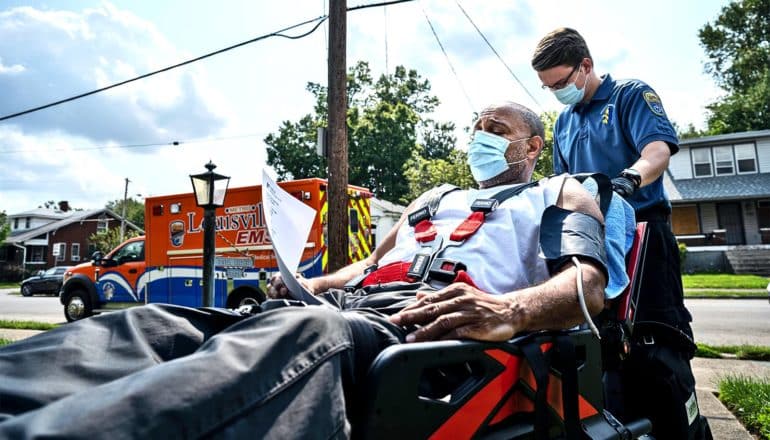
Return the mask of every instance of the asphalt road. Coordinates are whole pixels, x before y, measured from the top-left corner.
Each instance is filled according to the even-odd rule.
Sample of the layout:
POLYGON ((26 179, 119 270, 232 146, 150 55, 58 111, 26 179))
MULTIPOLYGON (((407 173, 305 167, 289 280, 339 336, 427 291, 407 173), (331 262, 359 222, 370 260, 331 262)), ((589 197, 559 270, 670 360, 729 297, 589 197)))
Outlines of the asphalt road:
POLYGON ((693 316, 693 331, 696 342, 705 343, 711 345, 734 345, 749 344, 770 347, 770 304, 767 298, 762 299, 686 299, 685 304, 693 316))
MULTIPOLYGON (((686 299, 686 305, 693 315, 693 329, 696 341, 713 345, 731 345, 750 344, 770 347, 770 304, 767 299, 686 299)), ((16 290, 0 290, 0 319, 13 320, 28 320, 53 323, 64 323, 63 307, 56 296, 40 296, 24 297, 8 294, 16 290)))

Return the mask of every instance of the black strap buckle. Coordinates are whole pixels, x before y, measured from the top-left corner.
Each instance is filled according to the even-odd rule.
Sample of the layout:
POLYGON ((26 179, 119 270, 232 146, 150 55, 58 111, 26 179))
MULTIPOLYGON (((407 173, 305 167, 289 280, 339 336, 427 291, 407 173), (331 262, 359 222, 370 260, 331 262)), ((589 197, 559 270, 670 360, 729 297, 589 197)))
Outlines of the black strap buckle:
POLYGON ((459 270, 467 270, 466 265, 458 261, 442 258, 436 258, 431 265, 429 273, 430 279, 442 282, 449 283, 453 282, 459 270))
POLYGON ((350 280, 344 285, 343 289, 348 292, 352 292, 360 288, 364 280, 369 274, 373 272, 378 268, 377 264, 374 264, 367 267, 362 274, 359 275, 350 280))
POLYGON ((423 206, 423 207, 409 214, 408 215, 408 223, 410 227, 413 227, 423 220, 430 219, 431 217, 430 211, 428 206, 423 206))
POLYGON ((482 212, 488 214, 494 211, 498 206, 500 202, 496 199, 476 199, 471 206, 471 210, 474 212, 482 212))
POLYGON ((429 267, 432 255, 432 249, 429 247, 423 247, 415 256, 407 272, 407 276, 414 278, 421 281, 424 280, 425 275, 429 267))

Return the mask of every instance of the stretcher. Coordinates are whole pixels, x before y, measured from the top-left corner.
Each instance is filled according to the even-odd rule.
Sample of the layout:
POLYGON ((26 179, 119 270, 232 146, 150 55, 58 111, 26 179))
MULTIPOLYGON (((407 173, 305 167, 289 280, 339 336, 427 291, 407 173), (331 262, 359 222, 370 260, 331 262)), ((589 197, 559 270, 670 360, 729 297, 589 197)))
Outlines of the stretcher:
POLYGON ((602 327, 613 329, 602 344, 587 328, 565 331, 547 331, 517 337, 505 343, 493 343, 473 341, 443 341, 394 345, 381 352, 371 366, 363 386, 367 397, 353 424, 353 434, 355 438, 449 439, 475 438, 496 439, 633 439, 650 432, 652 424, 645 419, 621 423, 606 408, 603 381, 602 349, 606 358, 627 356, 628 338, 632 332, 647 240, 646 223, 638 223, 634 242, 626 262, 630 283, 624 292, 610 304, 612 319, 602 327))

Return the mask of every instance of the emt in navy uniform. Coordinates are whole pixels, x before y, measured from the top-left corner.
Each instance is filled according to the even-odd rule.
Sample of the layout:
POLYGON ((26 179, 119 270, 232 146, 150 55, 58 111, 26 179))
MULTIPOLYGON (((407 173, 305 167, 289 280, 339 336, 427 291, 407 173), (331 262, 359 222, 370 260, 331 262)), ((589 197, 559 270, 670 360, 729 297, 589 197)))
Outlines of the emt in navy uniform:
POLYGON ((612 188, 634 207, 637 222, 648 222, 649 238, 636 321, 656 324, 636 326, 629 360, 623 367, 623 405, 629 419, 641 416, 651 419, 655 438, 696 438, 708 430, 704 419, 698 416, 697 402, 694 393, 694 380, 689 362, 693 354, 691 315, 684 305, 678 247, 668 222, 671 206, 663 187, 663 174, 669 163, 669 158, 679 150, 677 135, 665 112, 660 98, 650 86, 637 79, 615 80, 608 74, 598 77, 586 42, 578 32, 569 28, 559 28, 546 35, 537 45, 531 63, 545 89, 550 90, 561 103, 567 106, 560 114, 554 127, 553 173, 603 173, 612 178, 612 188))

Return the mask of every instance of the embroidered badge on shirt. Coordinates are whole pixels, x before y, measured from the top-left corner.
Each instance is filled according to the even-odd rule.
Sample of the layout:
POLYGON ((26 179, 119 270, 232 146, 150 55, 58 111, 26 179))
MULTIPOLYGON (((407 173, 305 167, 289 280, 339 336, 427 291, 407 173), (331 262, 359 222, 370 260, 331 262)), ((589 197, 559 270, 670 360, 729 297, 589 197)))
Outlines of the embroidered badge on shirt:
POLYGON ((652 91, 647 91, 643 93, 643 97, 651 111, 655 114, 660 116, 664 116, 665 114, 660 98, 652 91))
POLYGON ((608 104, 604 109, 602 113, 602 121, 601 119, 602 124, 607 125, 610 121, 613 115, 614 109, 614 104, 608 104))

